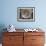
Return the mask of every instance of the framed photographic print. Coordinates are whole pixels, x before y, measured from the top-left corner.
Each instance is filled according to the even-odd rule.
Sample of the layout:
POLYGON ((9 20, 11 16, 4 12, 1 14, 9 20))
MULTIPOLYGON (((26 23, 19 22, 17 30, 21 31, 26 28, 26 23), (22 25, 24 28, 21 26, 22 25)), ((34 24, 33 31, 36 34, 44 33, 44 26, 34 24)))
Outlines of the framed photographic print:
POLYGON ((35 7, 18 7, 17 10, 17 20, 23 22, 34 22, 35 20, 35 7))

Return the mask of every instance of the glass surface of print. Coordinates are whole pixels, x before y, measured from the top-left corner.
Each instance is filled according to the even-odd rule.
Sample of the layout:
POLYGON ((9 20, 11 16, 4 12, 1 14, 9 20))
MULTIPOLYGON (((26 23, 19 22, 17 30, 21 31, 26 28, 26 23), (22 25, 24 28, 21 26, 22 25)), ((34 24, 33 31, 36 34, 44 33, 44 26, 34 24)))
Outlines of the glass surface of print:
POLYGON ((17 20, 20 21, 26 22, 30 22, 33 21, 31 22, 35 21, 35 15, 34 11, 35 13, 35 8, 33 7, 18 7, 17 12, 18 10, 17 15, 18 13, 17 18, 17 20))

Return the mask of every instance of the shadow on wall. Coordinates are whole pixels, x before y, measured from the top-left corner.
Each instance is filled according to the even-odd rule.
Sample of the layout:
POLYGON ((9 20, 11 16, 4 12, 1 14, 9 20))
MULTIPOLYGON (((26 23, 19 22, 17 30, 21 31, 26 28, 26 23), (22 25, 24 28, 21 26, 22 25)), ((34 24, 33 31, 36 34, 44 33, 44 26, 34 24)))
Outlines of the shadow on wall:
POLYGON ((2 43, 2 38, 3 34, 1 34, 7 30, 4 30, 4 28, 6 28, 4 24, 0 24, 0 43, 2 43))

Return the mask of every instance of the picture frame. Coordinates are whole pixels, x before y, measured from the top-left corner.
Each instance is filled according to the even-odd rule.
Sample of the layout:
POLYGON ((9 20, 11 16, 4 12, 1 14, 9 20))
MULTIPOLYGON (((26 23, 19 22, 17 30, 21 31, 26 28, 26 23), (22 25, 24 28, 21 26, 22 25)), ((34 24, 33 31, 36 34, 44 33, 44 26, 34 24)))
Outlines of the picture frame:
POLYGON ((34 22, 35 20, 35 7, 18 7, 17 10, 17 21, 22 22, 34 22))

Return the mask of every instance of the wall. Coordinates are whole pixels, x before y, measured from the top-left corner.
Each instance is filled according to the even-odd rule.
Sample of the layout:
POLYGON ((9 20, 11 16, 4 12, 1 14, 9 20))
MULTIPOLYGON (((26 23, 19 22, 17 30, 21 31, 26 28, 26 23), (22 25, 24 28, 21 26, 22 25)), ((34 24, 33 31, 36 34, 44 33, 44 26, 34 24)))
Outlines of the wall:
POLYGON ((26 28, 35 28, 39 27, 43 29, 44 29, 45 33, 46 31, 46 7, 45 3, 46 5, 46 0, 0 0, 0 32, 2 28, 6 27, 10 24, 12 24, 17 28, 23 28, 21 29, 26 28), (17 7, 35 7, 35 22, 18 22, 17 19, 17 7))
POLYGON ((0 23, 1 26, 1 24, 6 26, 10 24, 12 24, 17 28, 28 28, 31 27, 29 28, 33 27, 34 28, 39 27, 46 28, 46 4, 45 6, 46 2, 45 0, 0 0, 1 8, 0 23), (35 7, 35 22, 18 22, 17 19, 17 7, 35 7))

